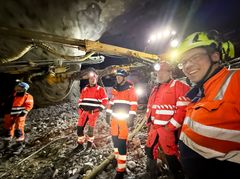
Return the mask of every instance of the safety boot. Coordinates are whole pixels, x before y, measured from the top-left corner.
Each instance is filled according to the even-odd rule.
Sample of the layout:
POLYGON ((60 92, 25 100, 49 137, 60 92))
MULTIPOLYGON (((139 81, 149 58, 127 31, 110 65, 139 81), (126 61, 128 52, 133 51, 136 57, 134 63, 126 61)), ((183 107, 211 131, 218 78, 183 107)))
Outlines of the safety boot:
POLYGON ((123 179, 124 177, 125 172, 117 172, 114 179, 123 179))
POLYGON ((178 156, 172 155, 165 155, 166 159, 167 160, 170 171, 170 175, 172 174, 174 178, 175 179, 184 179, 185 177, 182 167, 177 157, 178 156))
POLYGON ((139 178, 144 179, 157 179, 157 178, 160 174, 160 170, 158 168, 157 164, 157 160, 152 159, 148 158, 147 157, 146 168, 146 172, 140 175, 139 178))
POLYGON ((86 153, 90 153, 92 151, 93 143, 89 141, 88 140, 87 145, 85 151, 86 153))
POLYGON ((73 150, 74 153, 78 153, 83 151, 84 149, 84 148, 83 144, 78 143, 78 146, 75 148, 73 150))
POLYGON ((18 142, 12 147, 12 151, 14 152, 11 152, 15 155, 18 155, 24 150, 25 146, 24 142, 18 142))

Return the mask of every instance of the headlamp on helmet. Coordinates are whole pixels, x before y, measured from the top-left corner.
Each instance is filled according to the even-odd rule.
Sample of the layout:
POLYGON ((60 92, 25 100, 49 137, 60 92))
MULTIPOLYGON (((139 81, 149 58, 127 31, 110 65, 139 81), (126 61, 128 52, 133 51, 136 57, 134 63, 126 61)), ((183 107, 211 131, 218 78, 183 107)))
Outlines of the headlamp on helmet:
POLYGON ((222 60, 225 61, 229 59, 234 58, 235 54, 234 45, 233 46, 232 42, 228 41, 226 42, 221 43, 221 48, 222 60))
POLYGON ((127 72, 123 69, 118 69, 116 72, 116 76, 120 76, 127 77, 128 76, 128 72, 127 72))
POLYGON ((98 76, 97 71, 93 68, 89 68, 88 71, 88 78, 97 78, 98 76))
POLYGON ((26 92, 28 90, 30 86, 26 83, 25 82, 22 82, 18 83, 18 86, 22 87, 26 92))

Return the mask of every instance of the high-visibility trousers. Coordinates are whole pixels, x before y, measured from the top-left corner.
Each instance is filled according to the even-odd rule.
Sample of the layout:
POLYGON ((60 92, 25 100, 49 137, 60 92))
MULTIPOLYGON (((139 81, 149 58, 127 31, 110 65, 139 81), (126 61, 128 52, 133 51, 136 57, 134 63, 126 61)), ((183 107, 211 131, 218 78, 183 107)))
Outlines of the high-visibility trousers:
POLYGON ((4 129, 4 137, 7 138, 12 138, 14 135, 17 139, 15 140, 19 141, 23 141, 24 139, 24 129, 26 117, 14 117, 9 114, 5 114, 3 122, 5 123, 3 125, 4 129))
POLYGON ((98 112, 94 112, 92 113, 87 111, 79 110, 79 117, 77 126, 83 126, 83 128, 86 124, 86 122, 89 126, 94 127, 95 127, 97 119, 99 115, 99 110, 98 112))
POLYGON ((158 156, 158 147, 162 147, 160 148, 162 149, 164 154, 169 155, 174 155, 179 156, 179 154, 176 142, 176 136, 174 131, 171 131, 164 128, 164 126, 160 126, 152 125, 148 134, 148 136, 146 144, 146 148, 152 149, 151 150, 151 154, 152 153, 154 159, 156 159, 158 156))
POLYGON ((128 127, 127 120, 121 120, 113 118, 111 120, 111 135, 114 136, 118 136, 119 139, 123 139, 127 140, 128 138, 128 127))

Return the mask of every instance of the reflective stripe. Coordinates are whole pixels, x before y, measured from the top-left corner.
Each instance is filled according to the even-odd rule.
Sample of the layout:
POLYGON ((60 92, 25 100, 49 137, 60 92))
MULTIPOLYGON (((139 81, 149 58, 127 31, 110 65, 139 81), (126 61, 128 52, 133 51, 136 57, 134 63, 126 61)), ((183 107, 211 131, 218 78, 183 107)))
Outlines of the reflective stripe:
POLYGON ((236 71, 230 71, 226 78, 225 79, 225 80, 217 94, 215 98, 215 100, 221 100, 223 97, 230 82, 233 75, 236 71))
POLYGON ((138 104, 137 101, 132 101, 128 103, 131 105, 137 105, 138 104))
MULTIPOLYGON (((190 128, 195 132, 203 136, 205 136, 211 138, 228 141, 235 142, 236 142, 240 143, 240 131, 238 130, 232 130, 215 127, 209 126, 204 125, 199 123, 192 120, 188 117, 186 117, 184 121, 184 124, 188 125, 189 129, 190 128)), ((208 120, 210 120, 209 118, 208 120)))
POLYGON ((113 103, 119 103, 130 104, 130 101, 124 100, 113 100, 113 103))
POLYGON ((24 141, 24 136, 22 136, 18 138, 15 140, 19 142, 21 141, 24 141))
POLYGON ((85 141, 85 136, 81 136, 77 138, 79 139, 77 141, 80 143, 84 143, 85 141))
POLYGON ((154 119, 153 123, 156 124, 161 125, 165 125, 170 121, 166 121, 154 119))
POLYGON ((174 105, 165 105, 167 104, 158 105, 154 104, 153 106, 152 104, 152 109, 164 109, 162 110, 167 109, 176 109, 176 106, 174 105))
POLYGON ((180 125, 174 118, 171 118, 169 122, 177 128, 181 127, 181 123, 180 125))
POLYGON ((29 100, 31 99, 24 101, 28 103, 30 102, 33 102, 33 100, 29 100))
POLYGON ((123 113, 114 113, 113 111, 112 116, 120 120, 127 120, 125 119, 129 118, 129 114, 123 113))
POLYGON ((87 137, 87 141, 92 142, 94 141, 94 137, 87 137))
POLYGON ((127 157, 126 155, 119 155, 118 158, 119 160, 126 161, 127 157))
POLYGON ((219 160, 225 160, 233 162, 238 163, 240 164, 240 151, 232 151, 228 153, 227 154, 216 151, 212 149, 207 148, 197 144, 185 135, 184 132, 181 132, 180 139, 181 140, 189 147, 196 152, 201 155, 208 159, 211 158, 215 158, 219 160), (196 150, 197 148, 197 152, 196 150))
POLYGON ((101 108, 104 109, 105 109, 105 106, 104 105, 100 105, 101 108))
POLYGON ((12 137, 2 137, 2 140, 8 141, 12 140, 12 137))
POLYGON ((78 105, 88 106, 101 107, 101 104, 100 104, 86 103, 83 102, 78 105))
POLYGON ((158 105, 152 105, 152 108, 155 109, 156 109, 158 105))
POLYGON ((186 106, 190 103, 188 101, 177 101, 176 106, 186 106))
POLYGON ((173 80, 170 86, 170 88, 174 87, 177 80, 173 80))
POLYGON ((133 114, 136 115, 136 111, 129 111, 129 114, 133 114))
POLYGON ((12 110, 20 110, 25 109, 25 107, 12 107, 12 110))
POLYGON ((118 164, 117 167, 119 169, 125 169, 126 167, 126 163, 124 164, 118 164))
POLYGON ((29 112, 26 110, 21 111, 26 114, 29 112))
POLYGON ((106 109, 107 114, 108 113, 112 113, 112 110, 110 109, 106 109))
POLYGON ((21 112, 23 111, 13 111, 15 112, 11 112, 10 115, 19 114, 23 113, 21 112))
POLYGON ((83 98, 82 100, 95 101, 99 102, 100 101, 101 102, 103 100, 92 98, 83 98))
POLYGON ((114 148, 114 151, 115 159, 118 159, 119 154, 118 149, 119 148, 114 148))
POLYGON ((156 114, 167 115, 173 115, 174 114, 174 110, 156 110, 156 114))

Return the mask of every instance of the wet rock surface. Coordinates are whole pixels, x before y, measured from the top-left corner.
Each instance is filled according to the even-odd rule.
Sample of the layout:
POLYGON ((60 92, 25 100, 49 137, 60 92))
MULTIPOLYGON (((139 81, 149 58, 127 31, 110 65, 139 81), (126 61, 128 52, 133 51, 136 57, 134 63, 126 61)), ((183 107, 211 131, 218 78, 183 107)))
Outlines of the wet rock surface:
MULTIPOLYGON (((113 151, 111 137, 108 124, 105 121, 105 112, 101 113, 95 129, 95 145, 89 154, 72 153, 73 149, 77 146, 76 124, 78 119, 77 106, 75 103, 66 103, 61 105, 51 106, 47 108, 33 109, 27 119, 25 130, 26 132, 26 146, 24 151, 18 156, 11 156, 8 158, 4 157, 0 158, 0 178, 32 178, 36 179, 45 178, 56 178, 63 179, 68 178, 73 179, 82 178, 87 175, 97 166, 107 158, 113 151)), ((144 147, 147 135, 146 134, 146 129, 142 129, 128 144, 127 170, 127 174, 125 178, 138 178, 139 174, 144 172, 146 157, 144 153, 144 147)), ((115 170, 111 161, 110 164, 100 173, 95 177, 98 179, 114 178, 115 170)), ((145 111, 141 111, 138 115, 138 119, 142 119, 145 111)))

